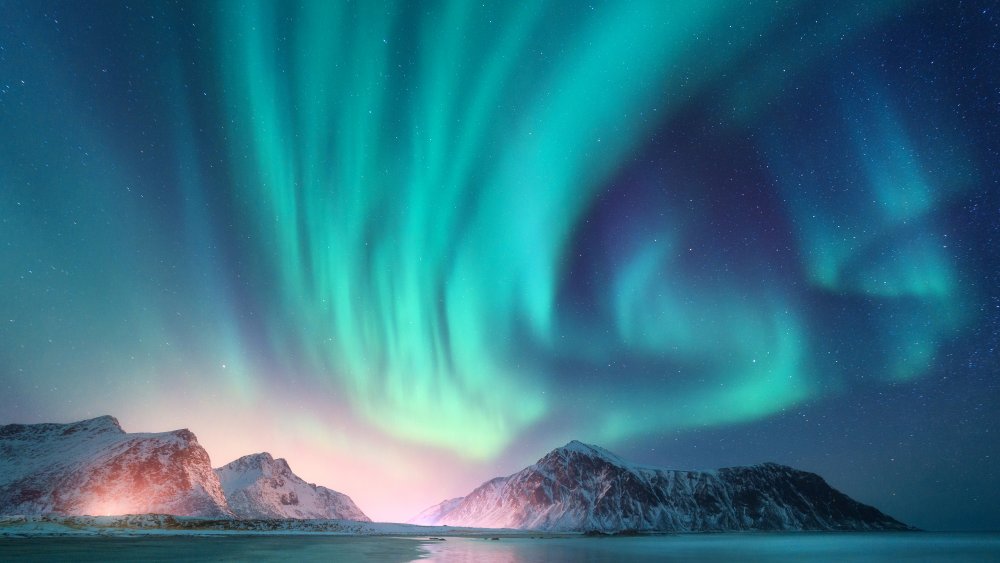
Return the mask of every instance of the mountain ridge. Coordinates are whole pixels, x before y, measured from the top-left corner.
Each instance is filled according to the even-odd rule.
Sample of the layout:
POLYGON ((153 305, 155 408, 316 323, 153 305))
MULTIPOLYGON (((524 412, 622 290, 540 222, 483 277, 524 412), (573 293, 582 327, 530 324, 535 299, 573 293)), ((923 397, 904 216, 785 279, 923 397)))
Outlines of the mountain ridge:
POLYGON ((371 522, 347 495, 303 480, 293 473, 286 460, 264 452, 244 456, 218 469, 213 469, 209 455, 199 443, 195 434, 187 428, 155 433, 126 433, 115 416, 104 415, 89 419, 66 423, 8 424, 0 426, 0 515, 34 515, 95 516, 137 514, 161 514, 196 517, 262 519, 274 518, 303 519, 340 519, 371 522))
POLYGON ((158 433, 126 433, 116 418, 106 415, 72 423, 11 424, 0 427, 0 514, 31 514, 54 513, 71 515, 140 513, 151 512, 213 517, 232 517, 207 453, 188 428, 158 433))
POLYGON ((256 519, 277 518, 308 519, 341 519, 367 522, 371 521, 355 504, 349 496, 329 488, 306 482, 293 473, 285 458, 274 458, 269 452, 260 452, 242 457, 214 470, 220 481, 224 493, 234 514, 240 518, 256 519))
POLYGON ((490 479, 466 495, 431 506, 409 521, 416 524, 529 529, 552 531, 675 531, 906 530, 912 528, 832 488, 818 475, 773 462, 707 471, 669 470, 631 463, 603 448, 574 440, 545 454, 534 464, 508 476, 490 479))

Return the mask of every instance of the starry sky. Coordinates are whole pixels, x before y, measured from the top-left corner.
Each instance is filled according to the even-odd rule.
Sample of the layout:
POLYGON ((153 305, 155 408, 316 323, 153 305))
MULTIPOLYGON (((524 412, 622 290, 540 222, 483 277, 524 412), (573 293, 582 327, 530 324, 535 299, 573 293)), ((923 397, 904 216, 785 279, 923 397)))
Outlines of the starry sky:
POLYGON ((656 0, 631 2, 324 2, 142 2, 5 0, 0 12, 0 422, 61 422, 114 413, 128 432, 192 428, 217 465, 262 449, 287 459, 298 475, 349 494, 375 520, 404 520, 432 503, 463 494, 491 476, 513 472, 572 438, 598 444, 637 462, 687 470, 774 461, 818 472, 836 487, 911 524, 932 529, 1000 529, 1000 129, 1000 6, 997 2, 656 0))

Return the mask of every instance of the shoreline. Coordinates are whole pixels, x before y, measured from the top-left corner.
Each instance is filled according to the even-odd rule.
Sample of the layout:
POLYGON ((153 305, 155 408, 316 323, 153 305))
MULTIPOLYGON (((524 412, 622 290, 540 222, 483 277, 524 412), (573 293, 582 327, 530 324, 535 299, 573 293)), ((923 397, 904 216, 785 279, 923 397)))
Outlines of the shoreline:
POLYGON ((909 534, 915 532, 935 533, 923 530, 743 530, 724 531, 626 531, 614 533, 477 528, 331 520, 256 519, 248 520, 174 516, 158 514, 115 516, 72 516, 52 515, 0 516, 0 539, 76 537, 273 537, 277 536, 344 537, 424 538, 428 541, 438 541, 433 538, 534 539, 579 538, 604 539, 638 537, 733 535, 759 536, 763 535, 830 534, 909 534))
POLYGON ((56 515, 0 516, 0 538, 89 537, 197 536, 240 537, 302 536, 309 537, 386 537, 413 538, 450 537, 490 538, 495 537, 571 537, 584 535, 576 532, 547 532, 505 529, 468 528, 444 526, 422 526, 410 524, 361 522, 344 520, 306 520, 274 519, 246 520, 154 515, 98 516, 66 516, 56 515))

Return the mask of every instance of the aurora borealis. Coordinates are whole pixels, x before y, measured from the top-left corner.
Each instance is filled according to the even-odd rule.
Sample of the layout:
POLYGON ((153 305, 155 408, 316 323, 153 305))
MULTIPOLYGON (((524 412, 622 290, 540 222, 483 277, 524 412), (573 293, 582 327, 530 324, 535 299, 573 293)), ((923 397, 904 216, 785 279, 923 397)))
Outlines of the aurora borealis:
POLYGON ((1000 353, 1000 199, 998 161, 1000 14, 992 2, 729 2, 276 2, 235 0, 204 2, 0 2, 0 265, 0 423, 74 420, 110 412, 131 432, 190 426, 218 465, 261 449, 286 458, 303 477, 348 493, 375 520, 398 520, 524 464, 572 438, 598 443, 640 462, 687 469, 775 461, 819 472, 857 497, 919 527, 996 528, 1000 353))

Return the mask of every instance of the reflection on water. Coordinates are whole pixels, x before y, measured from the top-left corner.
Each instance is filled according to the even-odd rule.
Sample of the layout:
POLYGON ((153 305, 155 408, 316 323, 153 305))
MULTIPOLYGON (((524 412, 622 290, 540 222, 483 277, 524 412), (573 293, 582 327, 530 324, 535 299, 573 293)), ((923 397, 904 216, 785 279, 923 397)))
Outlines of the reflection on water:
POLYGON ((140 561, 147 563, 162 561, 364 561, 383 562, 428 561, 492 563, 576 562, 673 562, 822 563, 921 562, 994 563, 1000 561, 1000 534, 897 533, 893 534, 719 534, 606 538, 571 537, 538 539, 505 536, 498 540, 450 537, 443 541, 429 541, 423 538, 308 536, 241 536, 221 537, 189 536, 103 537, 0 539, 0 561, 140 561))
POLYGON ((1000 534, 938 534, 934 533, 846 534, 715 534, 639 537, 531 539, 527 538, 503 538, 498 541, 466 538, 449 538, 445 541, 424 544, 423 549, 427 551, 426 560, 433 561, 491 563, 517 563, 540 562, 564 563, 589 562, 717 562, 776 563, 795 562, 826 563, 923 562, 994 563, 1000 561, 1000 534))
POLYGON ((63 561, 72 562, 105 562, 120 561, 149 563, 162 562, 278 561, 282 562, 337 561, 351 562, 362 561, 401 563, 419 559, 421 555, 417 538, 399 538, 311 535, 235 535, 231 536, 177 535, 160 536, 148 535, 136 537, 73 537, 10 539, 0 537, 0 561, 37 562, 63 561))

